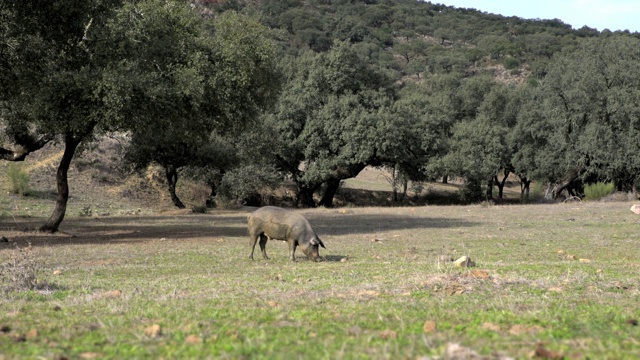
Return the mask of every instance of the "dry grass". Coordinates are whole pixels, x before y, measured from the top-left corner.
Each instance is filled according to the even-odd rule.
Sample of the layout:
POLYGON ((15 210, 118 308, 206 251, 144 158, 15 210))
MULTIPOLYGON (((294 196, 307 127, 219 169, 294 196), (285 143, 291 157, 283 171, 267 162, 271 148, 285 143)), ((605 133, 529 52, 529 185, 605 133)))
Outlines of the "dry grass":
MULTIPOLYGON (((0 347, 13 356, 82 357, 93 352, 107 358, 153 357, 209 358, 396 358, 441 357, 453 351, 466 351, 484 358, 523 357, 546 351, 570 358, 632 358, 640 355, 637 300, 640 293, 637 279, 640 269, 637 226, 639 218, 629 210, 630 202, 505 206, 445 206, 298 210, 307 216, 327 246, 322 263, 289 262, 285 243, 269 242, 267 247, 271 260, 248 261, 249 247, 246 235, 246 216, 251 209, 200 214, 175 213, 158 216, 71 218, 63 223, 63 234, 51 235, 17 231, 22 228, 34 228, 42 219, 20 217, 2 231, 15 244, 32 243, 35 257, 43 263, 43 281, 53 285, 46 291, 13 292, 0 301, 0 325, 11 329, 0 334, 0 347), (449 260, 467 254, 478 264, 474 269, 455 268, 449 260)), ((11 243, 0 244, 0 260, 5 261, 14 249, 11 243)))
MULTIPOLYGON (((9 289, 0 298, 0 358, 266 358, 270 359, 321 358, 486 358, 636 358, 640 356, 639 301, 640 254, 637 229, 640 218, 628 210, 632 204, 628 197, 612 196, 601 202, 536 205, 418 206, 412 198, 400 207, 367 207, 354 204, 390 204, 390 187, 375 169, 368 169, 341 189, 336 201, 347 208, 297 210, 307 216, 327 246, 322 263, 289 262, 286 243, 269 241, 267 250, 272 259, 251 261, 245 222, 250 208, 196 214, 173 208, 154 175, 121 178, 114 173, 116 141, 108 142, 82 154, 72 168, 70 208, 58 234, 42 234, 30 231, 42 224, 53 208, 53 167, 51 162, 59 148, 52 148, 33 158, 30 173, 35 196, 22 197, 8 195, 0 199, 5 216, 0 217, 0 234, 11 241, 0 243, 0 265, 11 264, 21 249, 29 249, 22 275, 34 274, 36 285, 9 289), (449 260, 468 255, 478 266, 458 269, 449 260)), ((424 185, 423 201, 430 194, 450 194, 459 190, 460 183, 424 185)), ((203 189, 189 185, 180 189, 189 207, 200 203, 203 189)), ((517 183, 511 182, 506 195, 514 200, 519 196, 517 183)))

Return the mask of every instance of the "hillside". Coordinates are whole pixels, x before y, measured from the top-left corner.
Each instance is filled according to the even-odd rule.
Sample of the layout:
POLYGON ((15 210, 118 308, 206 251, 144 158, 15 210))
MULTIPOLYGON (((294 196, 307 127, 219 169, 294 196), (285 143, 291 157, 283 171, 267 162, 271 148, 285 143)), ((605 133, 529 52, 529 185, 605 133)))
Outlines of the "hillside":
POLYGON ((264 24, 278 31, 276 36, 285 52, 295 54, 302 50, 309 48, 317 52, 327 51, 335 41, 347 41, 359 45, 365 58, 397 79, 405 77, 418 77, 425 71, 434 72, 466 71, 471 74, 487 70, 503 80, 520 82, 531 75, 543 77, 548 60, 561 49, 576 46, 577 39, 607 35, 586 27, 577 30, 557 19, 528 19, 512 16, 508 17, 487 13, 480 10, 453 7, 427 1, 403 0, 331 1, 305 1, 297 0, 285 1, 197 0, 205 13, 210 15, 231 9, 260 14, 264 24))

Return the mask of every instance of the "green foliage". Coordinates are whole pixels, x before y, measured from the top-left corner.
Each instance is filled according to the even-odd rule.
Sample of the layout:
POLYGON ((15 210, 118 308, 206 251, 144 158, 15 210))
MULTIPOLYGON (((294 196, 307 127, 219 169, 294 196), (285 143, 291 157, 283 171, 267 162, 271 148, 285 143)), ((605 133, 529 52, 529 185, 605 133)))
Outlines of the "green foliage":
POLYGON ((522 118, 529 134, 539 136, 541 141, 535 145, 546 176, 559 178, 579 167, 583 168, 601 178, 609 178, 626 189, 630 189, 640 173, 640 144, 637 139, 640 132, 640 126, 637 120, 640 115, 640 106, 637 100, 640 95, 640 77, 630 75, 640 73, 640 39, 629 36, 610 36, 612 37, 589 38, 581 40, 577 49, 566 49, 552 62, 548 73, 531 102, 523 113, 528 116, 522 118))
POLYGON ((506 69, 511 70, 517 69, 520 65, 520 62, 516 59, 512 57, 505 57, 503 61, 503 65, 504 65, 506 69))
POLYGON ((259 206, 262 202, 261 194, 267 190, 272 189, 281 184, 282 178, 275 170, 261 166, 251 165, 245 165, 234 169, 225 173, 219 186, 216 202, 223 205, 242 205, 249 204, 255 206, 259 206))
POLYGON ((25 196, 29 194, 30 189, 29 180, 30 182, 30 177, 27 171, 25 171, 21 165, 15 164, 13 163, 8 166, 6 174, 11 186, 11 191, 16 194, 19 194, 25 196))
POLYGON ((584 200, 591 201, 600 199, 607 196, 611 194, 615 191, 615 187, 613 182, 603 183, 605 182, 598 182, 591 184, 587 184, 584 188, 585 195, 584 200))
POLYGON ((89 205, 82 207, 78 212, 78 216, 83 217, 88 217, 92 215, 93 213, 93 211, 91 205, 89 205))

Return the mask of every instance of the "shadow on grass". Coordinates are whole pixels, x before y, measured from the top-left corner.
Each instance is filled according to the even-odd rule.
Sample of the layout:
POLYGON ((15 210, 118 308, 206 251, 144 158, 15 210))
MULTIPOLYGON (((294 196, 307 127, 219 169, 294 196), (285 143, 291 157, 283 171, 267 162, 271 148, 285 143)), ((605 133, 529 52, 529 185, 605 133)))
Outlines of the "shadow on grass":
MULTIPOLYGON (((35 231, 47 220, 42 218, 18 218, 13 221, 3 222, 0 226, 0 235, 12 231, 7 236, 10 242, 0 242, 0 250, 11 247, 13 242, 29 242, 34 246, 55 246, 81 244, 107 245, 117 243, 126 243, 156 241, 177 241, 194 239, 203 240, 218 238, 242 238, 243 242, 247 236, 247 213, 230 216, 222 216, 198 214, 163 216, 144 216, 89 218, 76 218, 65 220, 57 234, 45 234, 35 231)), ((417 217, 399 214, 314 214, 308 219, 320 237, 349 235, 413 229, 472 227, 479 224, 467 220, 454 218, 447 219, 439 218, 417 217)))
POLYGON ((323 256, 323 261, 328 262, 340 262, 344 259, 348 259, 348 256, 336 255, 325 255, 327 256, 323 256))

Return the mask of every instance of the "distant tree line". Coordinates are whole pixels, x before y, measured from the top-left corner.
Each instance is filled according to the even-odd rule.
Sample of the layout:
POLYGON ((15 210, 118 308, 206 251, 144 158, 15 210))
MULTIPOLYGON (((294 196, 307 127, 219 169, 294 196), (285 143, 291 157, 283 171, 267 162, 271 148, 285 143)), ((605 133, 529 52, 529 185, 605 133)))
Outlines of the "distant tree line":
POLYGON ((507 176, 513 174, 521 180, 522 196, 526 198, 532 179, 548 184, 548 196, 554 197, 564 190, 579 194, 582 184, 610 180, 620 191, 635 191, 640 171, 640 37, 639 33, 600 31, 586 27, 576 30, 558 20, 529 20, 411 0, 332 1, 328 0, 198 1, 51 1, 46 4, 0 0, 0 117, 3 140, 0 158, 19 162, 51 141, 63 144, 65 149, 57 174, 58 199, 53 214, 41 230, 56 231, 64 215, 69 194, 67 172, 76 150, 105 133, 116 131, 131 134, 126 160, 137 170, 153 163, 163 167, 173 204, 184 207, 175 190, 180 175, 210 184, 213 197, 255 202, 255 194, 266 185, 276 186, 286 179, 294 183, 298 206, 331 206, 342 180, 354 177, 367 166, 386 166, 406 182, 458 177, 465 179, 465 201, 501 197, 507 176))

